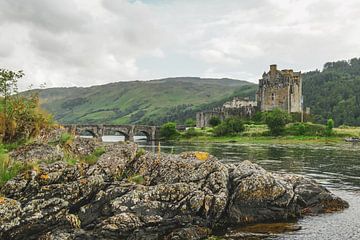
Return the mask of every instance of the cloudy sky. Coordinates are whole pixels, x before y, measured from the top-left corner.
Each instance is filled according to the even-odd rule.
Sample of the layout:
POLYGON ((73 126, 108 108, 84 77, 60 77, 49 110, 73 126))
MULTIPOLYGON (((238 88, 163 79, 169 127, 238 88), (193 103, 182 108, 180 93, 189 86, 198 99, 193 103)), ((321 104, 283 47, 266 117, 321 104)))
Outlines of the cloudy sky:
POLYGON ((178 76, 223 77, 256 81, 269 64, 276 63, 282 68, 292 68, 303 71, 321 69, 324 62, 360 57, 360 0, 354 0, 140 0, 63 0, 59 1, 41 0, 0 0, 0 67, 14 70, 23 69, 26 75, 21 87, 31 84, 37 85, 46 82, 47 87, 64 86, 86 86, 117 81, 142 80, 178 76))

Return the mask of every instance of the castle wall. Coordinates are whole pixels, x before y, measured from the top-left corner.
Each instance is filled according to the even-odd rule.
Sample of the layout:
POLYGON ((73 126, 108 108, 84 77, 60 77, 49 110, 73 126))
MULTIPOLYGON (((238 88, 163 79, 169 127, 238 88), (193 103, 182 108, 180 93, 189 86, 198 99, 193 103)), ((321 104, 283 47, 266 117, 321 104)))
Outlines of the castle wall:
POLYGON ((274 109, 275 108, 280 108, 285 111, 288 111, 288 96, 289 90, 287 86, 283 87, 275 87, 267 88, 263 89, 262 94, 261 107, 261 111, 269 111, 274 109))
POLYGON ((253 106, 247 105, 249 106, 244 106, 236 108, 228 108, 224 107, 220 108, 215 111, 210 111, 198 112, 196 116, 196 127, 202 128, 203 127, 210 127, 209 122, 212 117, 217 117, 222 121, 226 119, 227 118, 231 117, 250 118, 256 113, 257 109, 255 106, 253 106))
POLYGON ((209 120, 213 117, 219 117, 220 120, 224 120, 224 115, 222 112, 218 111, 206 111, 202 112, 198 112, 196 115, 196 127, 200 128, 204 127, 208 127, 209 125, 209 120))
POLYGON ((270 111, 275 108, 279 108, 285 111, 290 112, 302 112, 301 108, 302 88, 302 84, 300 72, 293 72, 293 70, 282 70, 280 71, 276 69, 276 65, 271 65, 269 73, 264 73, 262 79, 259 80, 259 89, 257 93, 257 97, 258 105, 261 111, 270 111))

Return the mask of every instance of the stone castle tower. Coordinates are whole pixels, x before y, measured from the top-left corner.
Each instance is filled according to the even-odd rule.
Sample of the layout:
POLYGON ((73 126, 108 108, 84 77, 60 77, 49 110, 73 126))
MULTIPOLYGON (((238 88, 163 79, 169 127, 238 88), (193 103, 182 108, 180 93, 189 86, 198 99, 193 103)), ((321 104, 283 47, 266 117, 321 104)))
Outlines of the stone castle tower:
POLYGON ((278 70, 276 65, 270 65, 270 70, 267 74, 265 71, 261 79, 259 81, 259 88, 256 96, 257 100, 257 105, 260 111, 267 111, 271 110, 275 108, 279 108, 290 113, 298 112, 302 112, 302 85, 301 72, 295 72, 291 69, 283 70, 278 70))

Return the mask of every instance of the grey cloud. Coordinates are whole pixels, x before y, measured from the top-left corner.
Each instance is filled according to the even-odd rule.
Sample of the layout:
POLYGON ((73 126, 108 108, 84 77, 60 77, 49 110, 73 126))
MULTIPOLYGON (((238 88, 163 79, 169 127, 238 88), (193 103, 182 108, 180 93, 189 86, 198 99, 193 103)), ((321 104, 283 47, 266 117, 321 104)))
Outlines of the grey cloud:
POLYGON ((85 12, 83 12, 75 2, 71 0, 52 1, 44 0, 15 0, 17 1, 9 0, 2 0, 0 3, 1 12, 0 16, 4 21, 13 22, 18 22, 22 24, 32 24, 38 27, 43 28, 49 31, 57 33, 57 32, 70 31, 79 31, 87 22, 86 18, 90 16, 85 12))
POLYGON ((300 70, 320 68, 323 62, 360 56, 360 48, 358 41, 360 34, 360 22, 357 17, 360 12, 360 3, 356 0, 285 0, 281 1, 275 0, 251 0, 161 1, 154 5, 151 1, 101 0, 64 0, 60 1, 40 0, 0 0, 0 26, 2 30, 0 37, 0 66, 24 70, 27 74, 27 81, 36 84, 48 81, 48 87, 76 85, 85 86, 123 80, 147 79, 178 75, 229 77, 255 81, 270 63, 277 63, 285 68, 291 67, 300 70), (152 61, 160 57, 162 61, 152 61))

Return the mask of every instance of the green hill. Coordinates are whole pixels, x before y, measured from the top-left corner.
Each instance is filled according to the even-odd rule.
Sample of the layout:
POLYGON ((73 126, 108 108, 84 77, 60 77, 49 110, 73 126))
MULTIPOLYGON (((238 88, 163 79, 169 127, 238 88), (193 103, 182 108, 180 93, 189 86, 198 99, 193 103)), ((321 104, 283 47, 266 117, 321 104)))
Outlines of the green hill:
POLYGON ((305 106, 311 107, 311 112, 314 116, 317 122, 325 123, 329 118, 333 118, 336 125, 360 125, 360 58, 355 58, 348 61, 339 61, 326 63, 322 71, 317 70, 303 74, 303 88, 304 102, 305 106))
POLYGON ((41 106, 54 115, 56 120, 61 123, 94 123, 123 124, 127 123, 148 124, 159 124, 168 121, 177 121, 181 123, 188 117, 195 118, 195 113, 201 109, 206 109, 220 104, 235 95, 254 97, 257 86, 251 83, 243 81, 230 79, 210 79, 185 77, 183 78, 170 78, 157 80, 147 81, 120 82, 85 88, 55 88, 40 90, 41 106))
MULTIPOLYGON (((213 108, 220 105, 234 96, 250 97, 254 98, 258 85, 249 82, 231 79, 214 79, 187 77, 180 77, 146 81, 120 82, 85 88, 56 88, 40 90, 40 95, 43 107, 55 116, 56 120, 61 123, 102 123, 123 124, 127 123, 148 124, 159 124, 169 121, 176 121, 182 124, 188 117, 195 118, 196 111, 213 108)), ((303 85, 304 105, 311 108, 311 112, 317 122, 324 123, 331 117, 335 120, 336 125, 360 125, 360 58, 355 58, 348 61, 327 62, 323 69, 309 72, 303 74, 303 85)))

